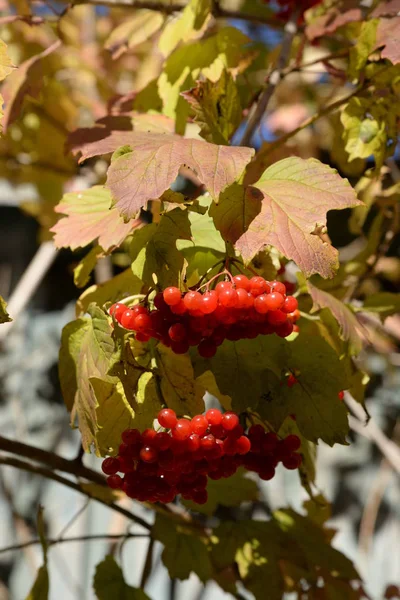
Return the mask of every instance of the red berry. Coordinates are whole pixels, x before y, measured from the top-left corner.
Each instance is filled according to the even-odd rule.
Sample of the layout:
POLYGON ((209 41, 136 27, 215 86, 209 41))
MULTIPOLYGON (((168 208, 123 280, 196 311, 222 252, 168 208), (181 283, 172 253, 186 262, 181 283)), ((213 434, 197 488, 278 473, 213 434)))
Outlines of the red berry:
POLYGON ((260 295, 254 299, 254 308, 257 312, 261 314, 265 314, 270 310, 268 304, 268 299, 270 295, 270 294, 262 294, 260 295))
POLYGON ((134 323, 134 329, 139 332, 146 332, 151 331, 152 327, 152 321, 149 315, 147 314, 141 313, 136 316, 133 323, 134 323))
POLYGON ((271 283, 271 287, 273 292, 276 292, 284 296, 286 295, 286 288, 284 284, 278 281, 272 281, 271 283))
POLYGON ((188 419, 178 419, 178 420, 175 426, 172 430, 172 435, 175 440, 181 441, 185 440, 189 437, 192 432, 191 423, 188 419))
POLYGON ((264 467, 263 467, 259 474, 261 479, 265 481, 268 481, 272 479, 275 475, 275 468, 272 466, 268 466, 268 465, 264 467))
POLYGON ((215 447, 216 443, 215 437, 211 434, 207 434, 209 435, 203 436, 200 440, 200 445, 203 451, 210 451, 215 447))
POLYGON ((109 310, 109 314, 113 316, 118 321, 116 322, 120 322, 122 315, 126 310, 127 308, 125 304, 120 303, 116 303, 111 306, 109 310))
POLYGON ((194 433, 200 436, 203 436, 206 432, 208 428, 208 422, 207 418, 203 415, 198 415, 194 417, 193 416, 191 423, 193 433, 194 433))
POLYGON ((210 314, 214 312, 218 305, 218 295, 216 291, 212 290, 204 293, 202 299, 202 304, 201 302, 200 310, 205 314, 210 314))
POLYGON ((175 342, 180 342, 184 341, 187 337, 187 331, 185 327, 182 323, 176 323, 172 325, 171 326, 168 331, 168 334, 171 340, 175 342))
POLYGON ((301 464, 302 463, 302 459, 301 455, 296 453, 293 453, 288 456, 284 457, 283 456, 282 463, 286 469, 293 470, 297 469, 301 464))
POLYGON ((171 436, 166 432, 158 432, 155 437, 153 442, 154 448, 155 446, 158 450, 163 451, 167 450, 171 445, 171 436))
POLYGON ((241 455, 247 454, 250 450, 251 448, 251 444, 250 439, 246 436, 242 435, 237 439, 235 441, 235 448, 237 453, 241 455))
POLYGON ((286 437, 283 441, 284 443, 285 449, 291 453, 297 451, 301 446, 301 442, 300 438, 296 435, 291 434, 286 437))
POLYGON ((232 290, 233 288, 232 283, 229 281, 222 281, 216 284, 215 290, 219 296, 223 291, 228 290, 232 290))
POLYGON ((202 303, 202 296, 199 292, 195 291, 190 291, 185 294, 185 295, 183 299, 185 305, 188 310, 199 310, 202 303))
POLYGON ((134 322, 137 316, 131 309, 127 308, 126 309, 122 314, 119 322, 123 328, 133 330, 134 328, 134 322))
POLYGON ((126 429, 128 430, 123 431, 121 435, 122 442, 128 445, 138 444, 141 440, 141 433, 136 429, 126 429))
POLYGON ((201 505, 206 503, 208 499, 208 494, 206 490, 204 489, 195 489, 197 490, 193 490, 192 497, 193 502, 194 502, 201 505))
POLYGON ((272 293, 266 295, 266 304, 268 308, 269 311, 273 311, 281 309, 283 307, 285 299, 283 295, 277 292, 272 292, 272 293))
POLYGON ((288 319, 291 323, 295 323, 300 319, 301 315, 299 310, 298 309, 293 312, 288 314, 287 317, 288 319))
POLYGON ((250 282, 246 275, 240 274, 233 277, 233 281, 237 289, 244 289, 245 291, 249 291, 250 289, 250 282))
POLYGON ((344 399, 344 391, 340 391, 338 394, 338 396, 339 400, 343 401, 344 399))
POLYGON ((147 463, 154 463, 157 461, 158 455, 158 451, 155 447, 151 446, 143 446, 143 447, 140 452, 140 456, 141 460, 147 463))
POLYGON ((181 299, 181 293, 179 289, 175 287, 167 287, 163 292, 163 298, 166 304, 170 306, 174 306, 180 303, 181 299))
POLYGON ((212 339, 206 339, 202 341, 201 341, 198 347, 198 354, 204 358, 211 358, 215 355, 217 351, 217 347, 215 343, 212 339))
POLYGON ((185 354, 189 349, 189 343, 186 341, 183 341, 179 342, 171 342, 171 350, 176 354, 180 354, 178 355, 185 354))
POLYGON ((238 296, 236 290, 231 287, 230 289, 228 288, 223 290, 219 292, 219 303, 223 306, 227 307, 228 308, 232 308, 236 307, 238 299, 238 296))
POLYGON ((239 426, 239 418, 235 413, 231 412, 227 412, 222 416, 222 419, 221 423, 224 429, 228 431, 232 431, 238 424, 239 426))
POLYGON ((250 284, 250 290, 251 295, 255 297, 260 295, 268 291, 269 291, 269 287, 267 283, 264 279, 264 278, 257 276, 251 278, 249 282, 250 284))
POLYGON ((170 309, 173 314, 178 315, 182 315, 186 313, 187 311, 185 303, 184 304, 183 300, 180 300, 177 304, 170 306, 170 309))
POLYGON ((200 443, 200 438, 198 434, 197 433, 193 433, 187 438, 186 442, 187 450, 190 452, 195 452, 199 450, 201 444, 200 443))
POLYGON ((112 489, 121 489, 123 485, 123 480, 120 475, 114 474, 108 477, 107 478, 107 485, 112 489))
POLYGON ((272 325, 281 325, 286 322, 287 318, 286 314, 280 310, 271 310, 271 311, 267 313, 267 321, 272 325))
POLYGON ((171 429, 176 426, 177 420, 176 413, 171 409, 166 408, 161 410, 158 414, 157 419, 160 425, 165 428, 169 428, 171 429))
POLYGON ((148 428, 143 431, 141 435, 143 444, 148 445, 153 445, 156 437, 157 433, 154 429, 148 428))
POLYGON ((294 327, 293 324, 288 321, 285 322, 279 325, 275 326, 275 332, 278 336, 283 338, 287 337, 294 331, 294 327))
POLYGON ((221 424, 222 420, 222 414, 220 410, 216 409, 209 409, 206 413, 205 415, 207 420, 210 425, 217 425, 221 424))
POLYGON ((290 388, 294 386, 294 385, 298 383, 298 380, 292 373, 288 376, 287 381, 287 386, 290 388))
POLYGON ((118 458, 114 457, 107 457, 103 462, 101 467, 103 472, 107 475, 113 475, 120 471, 120 462, 118 458))
POLYGON ((266 455, 273 454, 278 446, 278 439, 277 435, 273 432, 266 432, 263 437, 261 441, 261 454, 266 455))
POLYGON ((297 299, 292 296, 287 296, 284 301, 284 303, 282 308, 283 312, 287 313, 288 314, 293 313, 298 308, 298 304, 297 299))
POLYGON ((149 335, 142 332, 137 332, 136 336, 135 337, 137 341, 141 342, 145 342, 149 341, 150 337, 149 335))

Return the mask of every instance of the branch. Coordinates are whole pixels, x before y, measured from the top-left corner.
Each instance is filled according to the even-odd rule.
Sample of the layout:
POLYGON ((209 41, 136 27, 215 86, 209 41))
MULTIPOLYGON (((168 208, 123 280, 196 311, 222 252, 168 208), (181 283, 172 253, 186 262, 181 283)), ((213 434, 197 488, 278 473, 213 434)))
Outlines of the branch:
POLYGON ((281 50, 277 60, 275 68, 270 75, 268 84, 261 96, 253 113, 249 119, 244 133, 240 141, 239 145, 246 146, 250 145, 251 140, 255 132, 258 128, 265 114, 269 102, 282 76, 282 71, 289 61, 293 40, 297 32, 298 11, 294 11, 291 16, 284 29, 285 33, 282 43, 281 50))
MULTIPOLYGON (((50 539, 46 541, 48 546, 58 545, 62 543, 90 541, 103 539, 110 540, 114 540, 134 538, 148 538, 150 534, 137 534, 126 533, 122 534, 97 534, 64 538, 50 539)), ((0 554, 6 553, 6 552, 19 550, 34 545, 41 543, 40 539, 35 539, 19 544, 17 544, 2 548, 0 548, 0 554)))
POLYGON ((118 512, 148 530, 152 527, 144 520, 125 509, 112 502, 107 502, 92 494, 87 490, 83 489, 80 485, 49 470, 43 467, 37 466, 20 460, 16 458, 0 456, 0 464, 20 469, 34 474, 39 475, 57 482, 97 501, 107 507, 118 512))
MULTIPOLYGON (((135 9, 145 9, 155 11, 168 15, 178 12, 184 9, 186 5, 178 3, 174 3, 165 4, 162 2, 153 2, 149 0, 74 0, 71 5, 78 5, 87 4, 112 8, 135 9)), ((252 22, 268 25, 272 27, 282 27, 283 21, 273 16, 265 17, 261 17, 254 14, 222 8, 216 4, 211 11, 215 18, 239 19, 252 22)))

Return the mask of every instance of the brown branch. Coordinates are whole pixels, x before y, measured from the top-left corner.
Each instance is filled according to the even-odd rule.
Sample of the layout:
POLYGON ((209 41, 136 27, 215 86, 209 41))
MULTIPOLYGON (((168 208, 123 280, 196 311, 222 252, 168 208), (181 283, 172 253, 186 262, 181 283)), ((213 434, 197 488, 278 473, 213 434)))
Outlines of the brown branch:
POLYGON ((268 79, 268 84, 262 93, 260 97, 253 113, 249 119, 244 133, 240 141, 239 145, 246 146, 250 145, 251 140, 255 132, 260 125, 264 116, 270 100, 276 88, 282 77, 282 72, 289 60, 292 46, 293 40, 298 30, 297 25, 298 15, 298 11, 294 11, 284 28, 285 34, 282 43, 281 50, 274 68, 268 79))
MULTIPOLYGON (((156 11, 169 15, 179 12, 185 8, 185 4, 175 3, 164 4, 163 2, 153 2, 149 0, 74 0, 71 5, 77 5, 88 4, 112 8, 135 9, 144 9, 156 11)), ((211 12, 217 18, 238 19, 268 25, 272 27, 282 27, 283 21, 275 17, 262 17, 249 13, 227 9, 215 4, 211 12)))
MULTIPOLYGON (((148 538, 150 534, 137 534, 126 533, 122 534, 97 534, 64 538, 50 539, 46 541, 48 546, 59 545, 57 544, 72 542, 80 542, 98 540, 102 539, 109 540, 114 540, 136 538, 148 538)), ((0 548, 0 554, 6 553, 6 552, 19 550, 34 545, 41 543, 40 539, 35 539, 19 544, 17 544, 2 548, 0 548)))
MULTIPOLYGON (((7 466, 11 466, 46 478, 57 482, 97 501, 107 507, 118 512, 148 530, 152 527, 144 520, 125 509, 112 502, 109 503, 92 494, 86 489, 82 488, 81 485, 59 475, 48 469, 22 461, 19 458, 0 456, 0 464, 7 466)), ((102 483, 104 486, 104 479, 102 483)))

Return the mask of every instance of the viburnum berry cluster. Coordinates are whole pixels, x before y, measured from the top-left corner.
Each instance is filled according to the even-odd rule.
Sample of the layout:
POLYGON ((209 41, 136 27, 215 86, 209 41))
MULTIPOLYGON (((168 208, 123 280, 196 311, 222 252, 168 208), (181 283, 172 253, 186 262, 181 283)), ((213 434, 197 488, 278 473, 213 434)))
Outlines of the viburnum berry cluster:
POLYGON ((196 415, 192 419, 178 418, 173 410, 166 408, 158 413, 159 431, 148 429, 142 432, 136 429, 125 430, 122 434, 122 440, 117 457, 107 457, 102 464, 102 471, 108 475, 107 482, 110 488, 123 490, 130 498, 142 501, 167 503, 172 502, 179 493, 184 499, 191 500, 198 504, 206 504, 208 497, 207 490, 208 478, 215 480, 232 476, 240 466, 259 474, 263 480, 273 479, 276 467, 280 461, 288 469, 297 469, 301 463, 301 455, 296 452, 301 447, 300 439, 292 434, 281 440, 274 432, 266 432, 261 425, 252 425, 246 435, 237 414, 230 412, 221 413, 218 409, 210 409, 203 415, 196 415))
MULTIPOLYGON (((169 287, 155 296, 153 310, 142 304, 130 308, 121 302, 111 306, 110 313, 122 327, 134 331, 138 340, 144 342, 154 337, 170 348, 177 354, 185 354, 191 346, 197 346, 199 354, 206 358, 211 358, 225 339, 235 341, 242 339, 252 339, 260 335, 276 334, 281 337, 288 337, 295 329, 295 324, 300 315, 296 298, 288 294, 284 283, 277 281, 268 281, 260 276, 248 277, 241 274, 233 277, 229 274, 230 280, 219 281, 213 290, 209 288, 210 284, 215 278, 206 284, 205 291, 193 290, 182 293, 177 287, 169 287)), ((225 272, 215 277, 221 277, 225 272)))

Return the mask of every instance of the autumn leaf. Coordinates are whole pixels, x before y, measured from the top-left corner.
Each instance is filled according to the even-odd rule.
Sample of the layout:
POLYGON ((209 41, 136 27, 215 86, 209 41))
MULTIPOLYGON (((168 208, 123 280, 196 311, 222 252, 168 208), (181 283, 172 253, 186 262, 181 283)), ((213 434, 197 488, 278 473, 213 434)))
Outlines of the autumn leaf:
POLYGON ((0 324, 10 322, 12 321, 12 319, 9 315, 7 311, 7 304, 5 300, 0 296, 0 324))
POLYGON ((34 98, 38 96, 42 88, 43 76, 43 60, 60 47, 62 41, 58 40, 51 45, 51 46, 22 63, 7 79, 2 88, 2 92, 6 107, 4 112, 3 127, 5 132, 9 125, 19 117, 24 99, 28 95, 34 98))
POLYGON ((162 14, 156 11, 144 10, 137 10, 131 18, 126 19, 119 25, 115 28, 107 39, 104 47, 112 53, 113 58, 117 58, 126 51, 135 47, 150 39, 161 27, 164 21, 162 14))
POLYGON ((140 221, 135 220, 125 223, 116 208, 111 208, 111 192, 102 186, 95 186, 81 192, 67 192, 55 208, 56 212, 68 216, 61 218, 51 230, 55 235, 54 242, 57 247, 68 247, 74 250, 97 240, 104 251, 108 251, 115 247, 119 246, 122 242, 134 229, 140 225, 140 221))
POLYGON ((383 46, 381 53, 381 57, 389 60, 394 64, 398 64, 400 61, 400 17, 397 17, 389 19, 385 18, 380 19, 379 22, 377 32, 377 46, 383 46))
POLYGON ((254 186, 243 190, 238 189, 232 199, 223 198, 223 206, 213 209, 217 227, 225 238, 234 243, 246 263, 250 262, 256 254, 270 244, 289 259, 294 260, 307 276, 317 273, 326 278, 333 276, 338 266, 338 251, 320 237, 326 225, 326 215, 329 210, 347 208, 362 204, 347 180, 340 177, 335 170, 315 159, 304 160, 297 157, 291 157, 280 161, 269 167, 254 186))
POLYGON ((313 313, 319 309, 328 308, 331 312, 339 324, 340 328, 339 333, 342 339, 349 343, 349 350, 351 354, 358 354, 362 348, 362 341, 365 336, 365 330, 352 311, 340 300, 336 298, 331 294, 316 287, 308 281, 308 289, 313 301, 313 313))
POLYGON ((359 0, 340 0, 332 5, 327 7, 322 14, 315 16, 311 12, 311 16, 308 20, 305 30, 307 38, 311 41, 322 36, 332 34, 345 25, 352 22, 362 21, 363 15, 359 0))
POLYGON ((174 19, 168 22, 161 35, 158 44, 160 50, 164 56, 168 56, 180 42, 186 42, 200 35, 207 25, 211 17, 212 0, 190 0, 181 13, 174 19))

